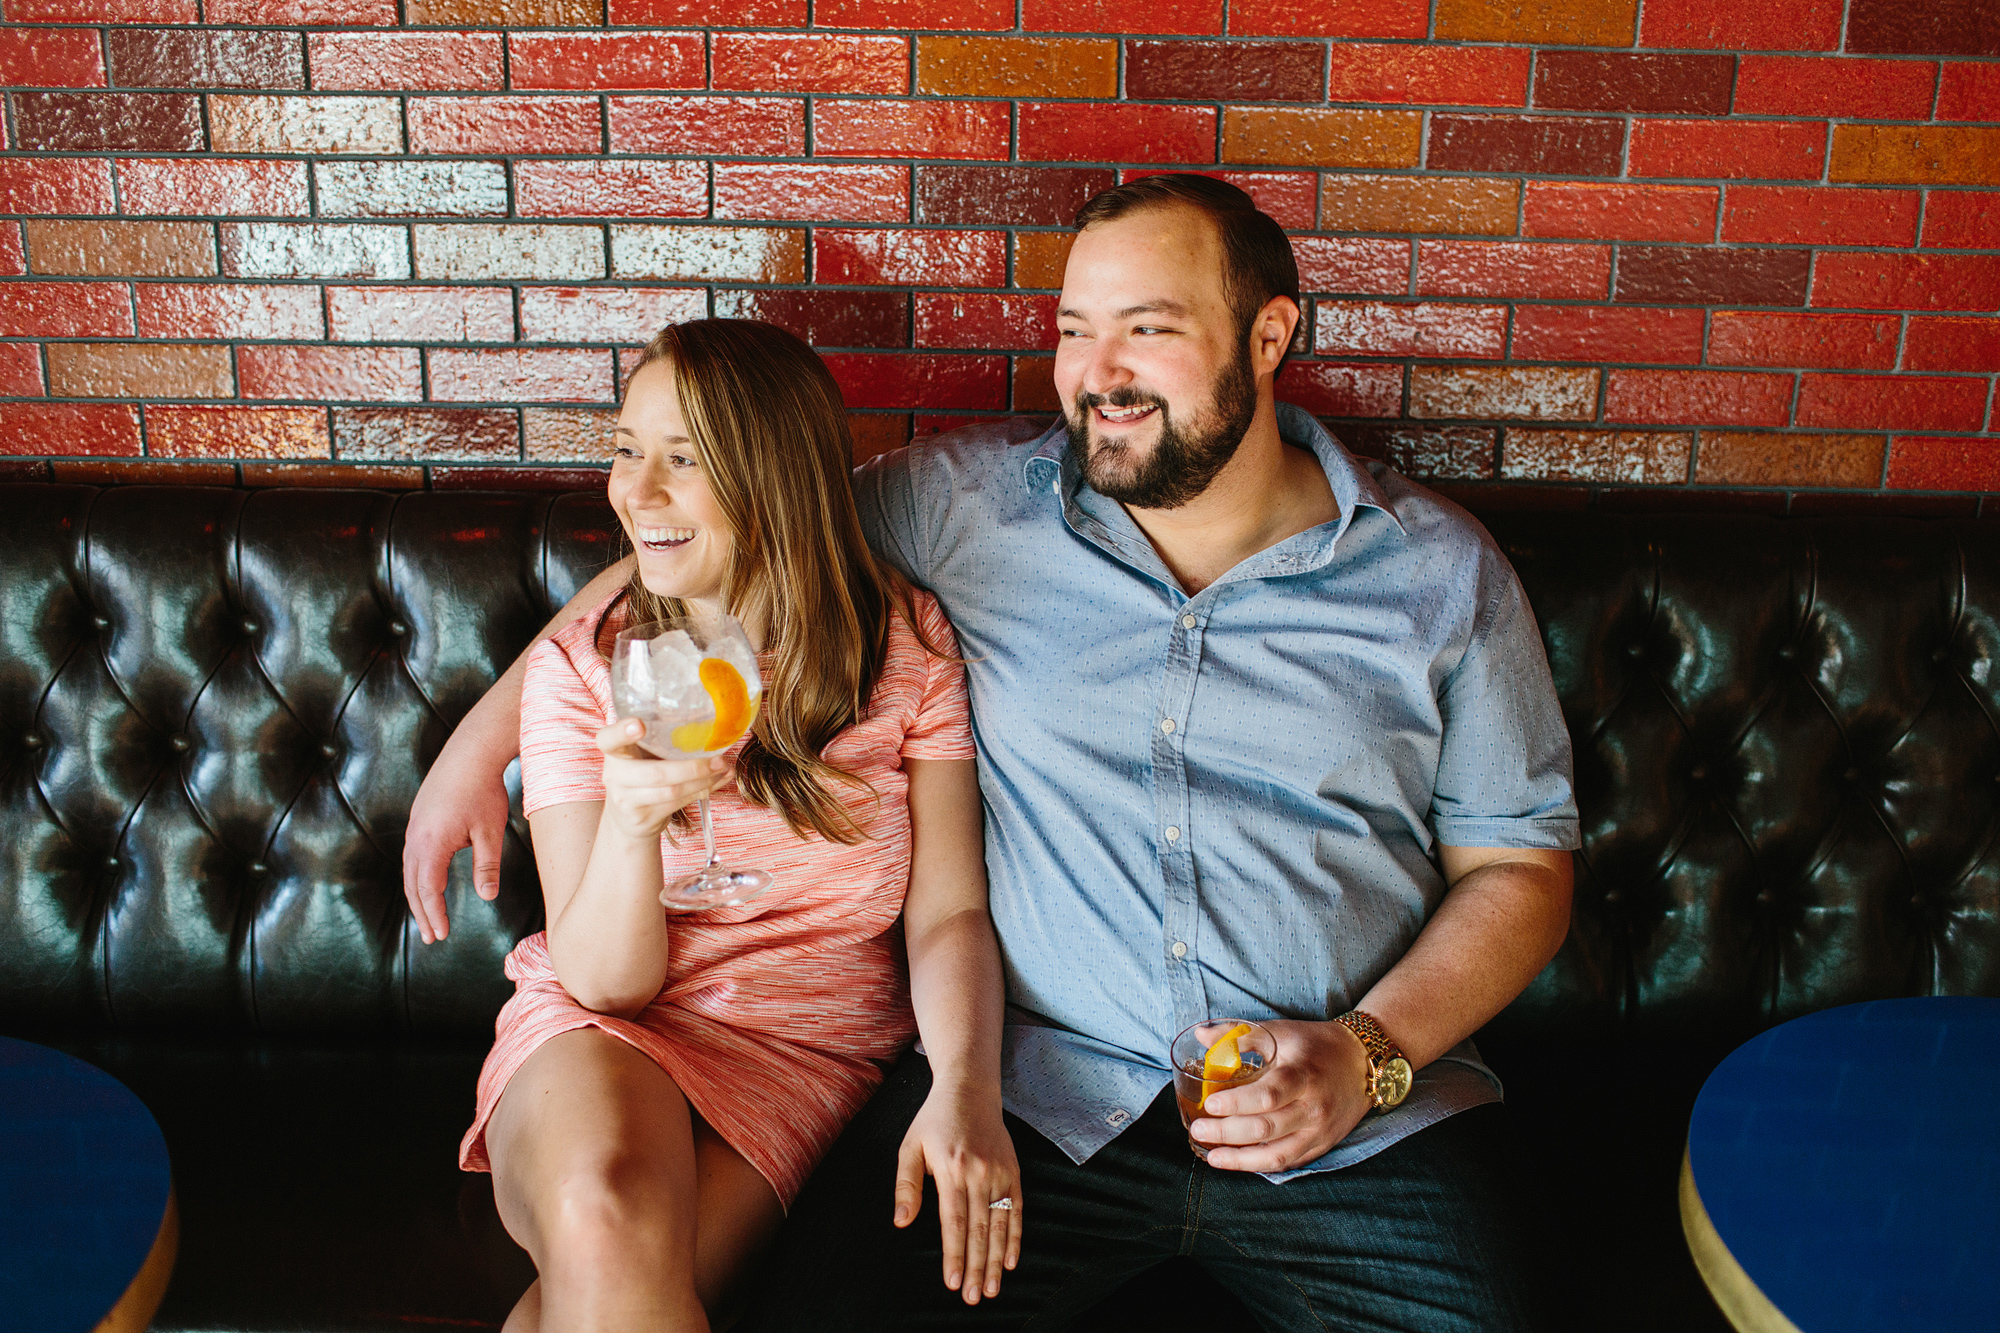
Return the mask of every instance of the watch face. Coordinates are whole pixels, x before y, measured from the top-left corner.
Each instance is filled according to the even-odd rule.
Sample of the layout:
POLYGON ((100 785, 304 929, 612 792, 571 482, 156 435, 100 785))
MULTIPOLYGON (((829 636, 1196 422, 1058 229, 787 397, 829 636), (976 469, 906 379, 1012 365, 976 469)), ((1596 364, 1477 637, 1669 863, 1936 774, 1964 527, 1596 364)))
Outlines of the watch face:
POLYGON ((1413 1072, 1407 1060, 1398 1055, 1385 1062, 1376 1074, 1375 1090, 1384 1109, 1395 1107, 1406 1098, 1413 1084, 1413 1072))

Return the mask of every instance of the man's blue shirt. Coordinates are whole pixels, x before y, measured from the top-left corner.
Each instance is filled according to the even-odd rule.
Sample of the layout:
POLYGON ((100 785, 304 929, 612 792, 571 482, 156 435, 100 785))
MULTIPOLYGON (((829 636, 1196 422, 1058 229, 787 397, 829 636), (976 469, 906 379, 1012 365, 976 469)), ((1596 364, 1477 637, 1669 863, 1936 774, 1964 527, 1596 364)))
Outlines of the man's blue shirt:
MULTIPOLYGON (((1565 849, 1578 845, 1569 745, 1536 626, 1511 567, 1482 528, 1461 510, 1383 467, 1354 460, 1309 414, 1280 404, 1280 433, 1324 465, 1340 516, 1252 556, 1190 598, 1122 507, 1085 486, 1060 423, 1030 439, 1024 422, 968 428, 865 464, 854 478, 863 524, 876 551, 942 600, 965 654, 986 819, 986 860, 1009 1002, 1002 1077, 1005 1106, 1081 1162, 1137 1119, 1171 1077, 1166 1050, 1179 1029, 1210 1016, 1325 1020, 1348 1010, 1409 948, 1445 893, 1436 845, 1565 849)), ((1421 1072, 1403 1107, 1363 1124, 1305 1171, 1340 1168, 1452 1113, 1500 1096, 1469 1041, 1421 1072)))

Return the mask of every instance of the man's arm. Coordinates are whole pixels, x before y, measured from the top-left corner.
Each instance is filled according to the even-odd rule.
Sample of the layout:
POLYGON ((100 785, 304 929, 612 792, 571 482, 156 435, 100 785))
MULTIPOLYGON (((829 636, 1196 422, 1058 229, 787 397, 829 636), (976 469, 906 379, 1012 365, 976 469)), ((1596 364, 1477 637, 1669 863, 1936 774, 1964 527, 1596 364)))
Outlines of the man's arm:
MULTIPOLYGON (((1450 888, 1408 952, 1354 1006, 1375 1017, 1415 1069, 1431 1063, 1485 1024, 1528 985, 1560 948, 1568 927, 1573 875, 1571 856, 1567 851, 1440 846, 1440 862, 1450 888)), ((1208 1164, 1221 1169, 1269 1172, 1305 1165, 1332 1149, 1368 1114, 1366 1049, 1348 1027, 1332 1022, 1279 1021, 1266 1024, 1277 1038, 1279 1055, 1271 1073, 1248 1087, 1214 1094, 1207 1100, 1214 1117, 1196 1121, 1192 1133, 1212 1147, 1208 1164)))
POLYGON ((469 844, 474 850, 474 888, 481 898, 492 901, 498 894, 502 843, 509 811, 504 782, 505 767, 519 754, 519 711, 527 658, 532 649, 609 595, 630 577, 630 555, 601 571, 564 605, 455 728, 426 776, 411 807, 402 856, 405 896, 425 944, 447 937, 450 926, 444 896, 452 856, 469 844))

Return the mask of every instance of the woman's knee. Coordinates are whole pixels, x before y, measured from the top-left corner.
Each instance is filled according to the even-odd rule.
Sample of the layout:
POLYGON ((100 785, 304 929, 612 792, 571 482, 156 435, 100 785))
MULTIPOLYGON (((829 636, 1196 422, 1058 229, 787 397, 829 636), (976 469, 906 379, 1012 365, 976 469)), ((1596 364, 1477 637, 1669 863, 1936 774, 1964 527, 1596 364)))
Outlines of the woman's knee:
POLYGON ((575 1254, 629 1254, 635 1252, 670 1252, 676 1244, 689 1248, 692 1242, 693 1174, 653 1154, 610 1146, 600 1151, 578 1153, 551 1177, 543 1197, 533 1202, 538 1229, 547 1249, 575 1254))

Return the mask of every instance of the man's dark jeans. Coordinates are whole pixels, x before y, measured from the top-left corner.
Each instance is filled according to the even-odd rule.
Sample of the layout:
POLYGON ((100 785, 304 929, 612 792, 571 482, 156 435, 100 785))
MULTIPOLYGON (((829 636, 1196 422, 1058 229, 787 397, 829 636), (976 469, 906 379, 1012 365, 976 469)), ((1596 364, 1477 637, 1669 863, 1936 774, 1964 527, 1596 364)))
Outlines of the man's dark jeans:
MULTIPOLYGON (((1190 1256, 1239 1297, 1266 1330, 1379 1330, 1400 1333, 1505 1333, 1530 1327, 1523 1235, 1505 1183, 1501 1107, 1478 1107, 1430 1127, 1353 1166, 1276 1185, 1250 1174, 1214 1170, 1192 1157, 1168 1088, 1139 1121, 1081 1166, 1023 1122, 1007 1117, 1023 1170, 1024 1244, 1020 1268, 1004 1276, 1000 1296, 969 1308, 942 1284, 938 1214, 933 1190, 916 1222, 900 1232, 890 1222, 897 1149, 931 1085, 928 1061, 914 1053, 904 1057, 808 1182, 788 1217, 740 1330, 744 1333, 847 1330, 1014 1330, 1055 1333, 1140 1271, 1177 1255, 1190 1256)), ((1200 1329, 1211 1322, 1199 1307, 1184 1310, 1185 1327, 1200 1329)))

